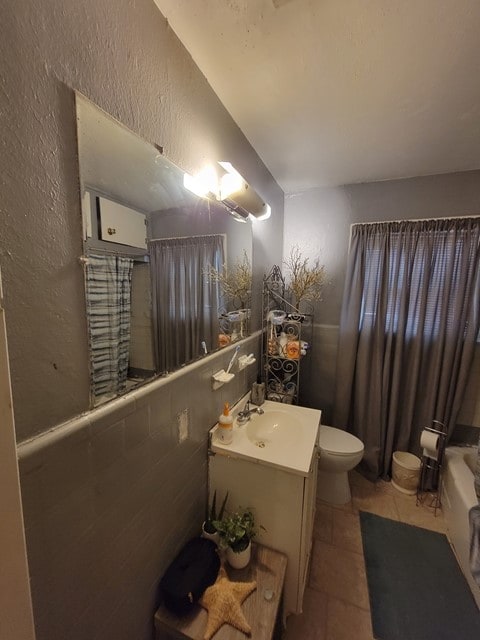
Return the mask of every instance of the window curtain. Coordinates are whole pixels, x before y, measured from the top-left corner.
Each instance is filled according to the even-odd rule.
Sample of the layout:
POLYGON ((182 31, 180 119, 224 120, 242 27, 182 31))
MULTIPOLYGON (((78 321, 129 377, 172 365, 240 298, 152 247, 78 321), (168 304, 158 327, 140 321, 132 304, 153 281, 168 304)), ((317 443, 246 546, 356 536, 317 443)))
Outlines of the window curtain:
POLYGON ((89 254, 86 270, 86 296, 88 319, 91 370, 91 394, 95 400, 105 397, 115 396, 125 390, 129 363, 130 330, 131 285, 133 266, 133 259, 112 255, 99 255, 89 254))
POLYGON ((334 413, 334 424, 348 429, 364 442, 365 453, 362 465, 366 475, 373 479, 389 474, 392 454, 395 450, 408 450, 420 454, 419 438, 422 427, 431 426, 433 418, 443 422, 451 436, 465 389, 479 331, 480 279, 480 218, 400 222, 353 225, 341 318, 334 413))
POLYGON ((152 280, 155 351, 158 371, 162 373, 174 370, 204 353, 201 343, 205 341, 208 351, 218 347, 218 322, 220 291, 218 282, 211 282, 206 273, 206 269, 209 264, 220 272, 225 264, 223 235, 213 235, 153 240, 149 242, 152 280))

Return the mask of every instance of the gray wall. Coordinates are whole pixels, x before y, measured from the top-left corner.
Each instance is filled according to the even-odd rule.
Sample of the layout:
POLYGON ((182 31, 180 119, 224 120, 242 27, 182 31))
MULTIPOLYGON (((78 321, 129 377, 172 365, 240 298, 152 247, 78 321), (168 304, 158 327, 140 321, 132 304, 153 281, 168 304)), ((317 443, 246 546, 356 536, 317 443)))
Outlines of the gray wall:
MULTIPOLYGON (((338 334, 350 230, 350 224, 360 222, 422 218, 448 217, 480 214, 480 171, 473 171, 390 181, 349 185, 335 188, 315 189, 286 196, 285 208, 284 243, 284 255, 288 255, 291 247, 296 243, 307 257, 313 258, 319 255, 321 260, 326 266, 330 283, 325 289, 322 302, 317 304, 315 312, 315 337, 313 343, 311 368, 317 373, 302 381, 308 404, 324 410, 324 423, 330 420, 334 389, 338 334)), ((470 420, 472 424, 477 425, 479 411, 474 408, 463 412, 462 421, 470 420)), ((480 380, 472 377, 467 396, 478 395, 480 380)))
MULTIPOLYGON (((177 373, 131 393, 20 447, 19 456, 28 556, 37 640, 149 640, 152 636, 153 616, 157 602, 157 586, 168 565, 185 541, 198 534, 204 517, 207 488, 207 431, 217 420, 224 402, 235 403, 256 380, 256 366, 237 371, 234 380, 217 391, 212 390, 211 375, 226 366, 233 352, 233 345, 199 362, 184 373, 177 373), (178 430, 179 416, 186 410, 189 427, 189 437, 180 443, 178 430)), ((260 339, 258 335, 242 345, 241 354, 254 352, 259 362, 260 339)))
MULTIPOLYGON (((0 156, 1 204, 0 263, 2 267, 17 436, 23 445, 19 448, 22 491, 37 640, 150 639, 156 584, 173 555, 190 535, 198 531, 204 512, 206 489, 206 431, 216 422, 223 400, 238 400, 257 375, 253 366, 220 392, 211 392, 210 375, 227 364, 227 350, 170 378, 163 385, 156 384, 88 413, 89 376, 83 274, 78 258, 82 254, 78 167, 73 89, 77 89, 145 139, 164 145, 166 156, 190 173, 217 159, 228 159, 273 207, 272 220, 254 226, 253 266, 258 293, 262 271, 282 258, 283 194, 190 58, 151 0, 74 0, 19 1, 2 5, 0 51, 2 152, 0 156), (190 436, 183 444, 177 441, 177 414, 187 408, 190 418, 190 436), (58 426, 85 411, 80 419, 58 426)), ((257 337, 247 351, 258 351, 257 337)))
POLYGON ((21 441, 87 409, 89 386, 83 274, 78 259, 82 252, 73 89, 77 89, 146 140, 163 145, 167 157, 187 171, 194 172, 206 163, 227 158, 273 207, 273 218, 255 229, 254 270, 260 277, 265 266, 281 259, 282 245, 283 194, 151 0, 128 1, 91 0, 66 2, 23 0, 3 7, 0 52, 2 63, 2 153, 0 158, 2 231, 0 239, 0 264, 3 272, 17 435, 21 441))

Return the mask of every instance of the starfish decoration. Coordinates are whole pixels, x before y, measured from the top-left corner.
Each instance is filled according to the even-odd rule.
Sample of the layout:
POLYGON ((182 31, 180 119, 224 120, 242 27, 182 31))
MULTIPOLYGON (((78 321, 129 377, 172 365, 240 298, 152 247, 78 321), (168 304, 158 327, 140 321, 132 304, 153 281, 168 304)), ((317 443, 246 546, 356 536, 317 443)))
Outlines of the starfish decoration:
POLYGON ((207 610, 208 614, 207 625, 204 636, 204 640, 210 640, 223 624, 227 623, 248 635, 251 635, 251 628, 246 619, 241 609, 241 605, 250 593, 256 589, 256 582, 231 582, 223 566, 220 569, 216 582, 211 586, 207 588, 200 600, 200 605, 207 610))

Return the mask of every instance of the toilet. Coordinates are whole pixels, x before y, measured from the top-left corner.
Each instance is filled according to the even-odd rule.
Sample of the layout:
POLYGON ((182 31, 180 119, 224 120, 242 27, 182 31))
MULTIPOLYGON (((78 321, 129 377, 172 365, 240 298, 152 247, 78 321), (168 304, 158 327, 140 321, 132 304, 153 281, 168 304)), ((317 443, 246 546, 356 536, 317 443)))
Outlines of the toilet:
POLYGON ((364 448, 362 441, 355 436, 345 431, 330 426, 320 425, 319 436, 319 451, 317 491, 317 498, 327 503, 340 505, 348 503, 351 499, 351 495, 348 477, 348 472, 360 462, 363 456, 364 448))

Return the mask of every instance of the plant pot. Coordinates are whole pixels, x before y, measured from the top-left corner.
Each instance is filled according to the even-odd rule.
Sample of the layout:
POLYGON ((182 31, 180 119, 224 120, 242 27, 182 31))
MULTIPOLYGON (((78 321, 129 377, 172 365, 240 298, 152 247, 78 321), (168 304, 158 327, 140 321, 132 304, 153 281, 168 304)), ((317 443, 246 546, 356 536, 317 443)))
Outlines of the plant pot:
POLYGON ((248 546, 243 550, 238 552, 234 551, 231 547, 228 547, 226 551, 226 557, 228 562, 232 567, 237 569, 241 569, 245 567, 249 564, 251 557, 251 541, 249 541, 248 546))
POLYGON ((220 540, 220 536, 218 532, 218 531, 211 533, 205 530, 205 521, 202 525, 202 532, 201 537, 212 541, 218 546, 220 540))

